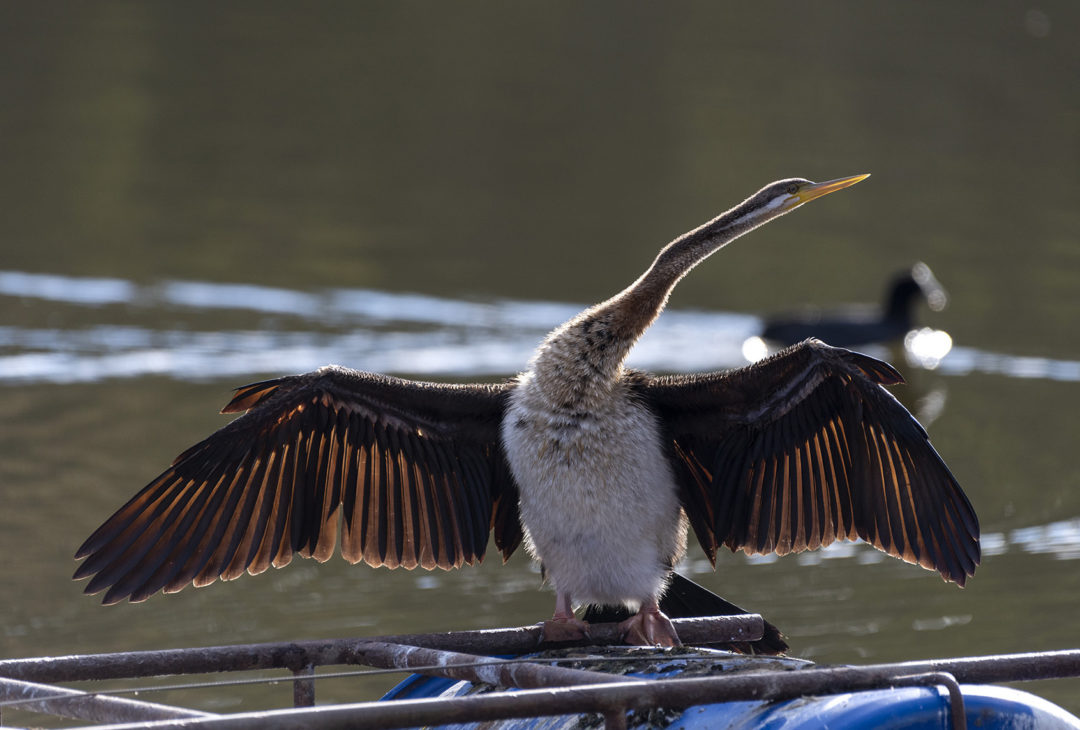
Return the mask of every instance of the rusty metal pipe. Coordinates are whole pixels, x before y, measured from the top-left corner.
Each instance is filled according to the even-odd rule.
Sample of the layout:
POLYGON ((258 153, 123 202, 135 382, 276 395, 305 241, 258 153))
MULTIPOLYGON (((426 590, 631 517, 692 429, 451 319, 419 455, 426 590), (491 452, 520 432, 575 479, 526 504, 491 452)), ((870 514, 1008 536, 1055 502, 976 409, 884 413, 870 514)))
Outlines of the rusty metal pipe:
POLYGON ((17 701, 15 708, 22 710, 43 713, 90 722, 138 722, 184 718, 198 718, 215 717, 209 713, 166 705, 99 695, 50 685, 0 678, 0 700, 6 702, 17 701))
POLYGON ((544 664, 539 662, 506 660, 455 652, 380 642, 367 642, 357 651, 363 664, 376 667, 409 669, 424 668, 423 674, 488 684, 500 687, 531 688, 569 686, 625 682, 627 678, 605 673, 544 664))
MULTIPOLYGON (((535 689, 461 697, 374 702, 322 707, 313 709, 241 714, 200 720, 172 721, 151 724, 148 728, 185 728, 189 730, 280 730, 306 728, 334 730, 366 725, 389 728, 518 717, 545 716, 597 712, 609 717, 618 712, 656 707, 685 708, 694 705, 736 700, 779 700, 811 695, 824 695, 894 686, 920 666, 933 665, 938 673, 946 666, 955 668, 952 673, 966 681, 979 681, 980 673, 1000 675, 1004 666, 1014 666, 1018 671, 1008 677, 1011 681, 1080 675, 1080 651, 1046 653, 876 665, 864 667, 829 667, 790 671, 617 683, 548 689, 535 689), (1052 668, 1033 666, 1036 661, 1048 663, 1052 668)), ((135 726, 115 726, 107 730, 135 730, 135 726)))
MULTIPOLYGON (((56 682, 282 668, 297 672, 309 665, 319 666, 363 663, 358 657, 365 642, 401 643, 428 648, 479 654, 522 654, 545 649, 582 645, 600 645, 619 642, 617 624, 598 624, 590 627, 590 640, 561 643, 540 643, 540 626, 503 629, 374 637, 362 639, 315 640, 281 643, 270 643, 23 659, 0 660, 0 676, 29 681, 56 682)), ((672 621, 686 645, 719 642, 743 642, 761 639, 764 623, 758 614, 677 620, 672 621)))
POLYGON ((894 678, 892 687, 915 686, 931 687, 942 686, 946 688, 949 698, 949 705, 952 730, 966 730, 967 726, 964 700, 959 684, 952 675, 944 672, 928 673, 902 676, 894 678))
POLYGON ((293 701, 294 707, 311 707, 315 706, 315 667, 310 664, 301 669, 292 671, 294 675, 293 688, 293 701))

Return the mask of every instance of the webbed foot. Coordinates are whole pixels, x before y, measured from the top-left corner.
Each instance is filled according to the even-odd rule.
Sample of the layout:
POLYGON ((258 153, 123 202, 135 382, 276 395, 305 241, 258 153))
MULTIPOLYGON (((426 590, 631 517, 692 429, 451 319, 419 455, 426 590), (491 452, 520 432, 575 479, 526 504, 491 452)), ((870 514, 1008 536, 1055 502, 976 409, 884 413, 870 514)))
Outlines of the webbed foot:
POLYGON ((540 642, 556 642, 579 641, 591 638, 588 632, 589 625, 574 615, 571 598, 569 594, 557 591, 556 598, 556 609, 551 620, 540 623, 541 629, 540 642))
POLYGON ((541 623, 541 642, 557 642, 578 641, 590 638, 588 631, 589 625, 585 622, 574 617, 556 617, 541 623))
POLYGON ((638 613, 618 625, 623 633, 623 639, 627 644, 649 646, 656 646, 668 648, 682 645, 671 621, 659 608, 655 601, 644 603, 638 613))

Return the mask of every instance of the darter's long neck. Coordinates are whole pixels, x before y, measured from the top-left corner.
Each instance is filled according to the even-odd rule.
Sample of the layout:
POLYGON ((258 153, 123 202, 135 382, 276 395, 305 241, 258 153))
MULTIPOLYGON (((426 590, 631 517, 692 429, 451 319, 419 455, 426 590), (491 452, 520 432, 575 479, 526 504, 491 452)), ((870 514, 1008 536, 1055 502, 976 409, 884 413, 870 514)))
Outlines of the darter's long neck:
POLYGON ((531 371, 536 384, 551 394, 551 400, 568 408, 596 407, 599 399, 607 397, 618 382, 626 358, 631 348, 662 311, 672 290, 681 278, 702 261, 728 243, 772 217, 764 217, 746 201, 702 226, 679 237, 662 250, 647 271, 628 287, 613 297, 588 309, 552 332, 541 345, 533 359, 531 371))

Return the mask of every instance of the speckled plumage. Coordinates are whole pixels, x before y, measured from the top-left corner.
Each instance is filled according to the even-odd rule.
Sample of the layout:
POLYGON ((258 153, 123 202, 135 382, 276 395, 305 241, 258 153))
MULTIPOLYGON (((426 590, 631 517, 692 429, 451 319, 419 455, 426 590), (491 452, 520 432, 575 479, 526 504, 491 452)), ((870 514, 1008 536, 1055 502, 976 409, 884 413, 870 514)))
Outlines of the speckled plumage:
POLYGON ((527 548, 533 557, 543 562, 547 576, 556 589, 581 603, 638 605, 650 598, 659 599, 669 571, 685 550, 686 528, 674 476, 661 446, 660 430, 654 415, 632 397, 624 383, 612 383, 605 397, 588 403, 565 401, 572 408, 555 407, 536 376, 530 371, 519 378, 503 423, 503 444, 520 493, 519 507, 527 548))

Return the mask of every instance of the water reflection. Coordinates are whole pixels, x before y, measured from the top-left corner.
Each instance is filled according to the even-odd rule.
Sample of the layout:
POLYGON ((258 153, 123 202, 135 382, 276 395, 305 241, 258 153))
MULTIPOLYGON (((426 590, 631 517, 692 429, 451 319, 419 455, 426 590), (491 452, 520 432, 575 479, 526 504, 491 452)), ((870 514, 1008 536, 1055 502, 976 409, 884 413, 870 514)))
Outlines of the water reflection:
POLYGON ((1016 378, 1037 378, 1071 382, 1080 381, 1080 362, 1039 357, 1011 355, 989 352, 967 347, 954 347, 948 357, 942 361, 940 369, 943 373, 951 375, 964 375, 974 372, 998 374, 1016 378))
MULTIPOLYGON (((989 558, 1007 554, 1028 554, 1047 555, 1060 560, 1080 559, 1080 516, 1066 520, 1016 529, 1006 532, 985 532, 980 535, 980 542, 984 561, 989 558)), ((884 562, 888 556, 861 541, 838 541, 827 546, 793 556, 781 558, 775 554, 755 555, 746 555, 742 557, 748 564, 757 565, 773 564, 779 560, 794 560, 803 566, 815 566, 838 561, 852 560, 861 565, 884 562)), ((713 571, 712 565, 703 557, 688 562, 685 567, 690 574, 704 575, 713 571)))
MULTIPOLYGON (((99 323, 80 328, 0 326, 0 382, 91 382, 105 379, 158 375, 194 380, 255 374, 308 371, 333 361, 373 370, 441 377, 506 375, 520 370, 545 332, 581 310, 581 305, 538 301, 501 300, 482 302, 358 289, 340 289, 312 292, 234 283, 170 281, 145 286, 121 279, 73 277, 0 270, 0 296, 55 302, 78 309, 120 305, 137 310, 234 311, 296 319, 296 328, 254 320, 249 329, 200 331, 99 323)), ((631 355, 631 366, 664 372, 736 367, 764 356, 768 346, 752 335, 762 326, 759 318, 744 314, 668 310, 631 355)), ((994 353, 966 347, 952 347, 951 336, 938 330, 924 329, 908 333, 905 350, 909 365, 953 375, 981 372, 1023 378, 1080 381, 1080 362, 994 353)), ((871 347, 861 350, 887 358, 889 354, 871 347)))
POLYGON ((1036 554, 1048 554, 1059 559, 1080 559, 1080 518, 1033 527, 1023 528, 1012 531, 1000 547, 1003 552, 1008 550, 1008 544, 1016 545, 1021 551, 1036 554))
POLYGON ((930 370, 937 368, 952 348, 953 341, 950 335, 944 331, 926 327, 909 331, 904 337, 904 349, 909 363, 930 370))

